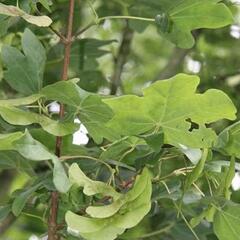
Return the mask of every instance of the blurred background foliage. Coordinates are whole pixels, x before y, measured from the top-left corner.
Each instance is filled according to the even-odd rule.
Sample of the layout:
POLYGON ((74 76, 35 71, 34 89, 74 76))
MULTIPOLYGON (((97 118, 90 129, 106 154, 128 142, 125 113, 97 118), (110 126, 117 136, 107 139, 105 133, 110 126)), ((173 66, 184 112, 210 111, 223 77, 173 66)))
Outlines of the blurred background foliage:
MULTIPOLYGON (((71 55, 71 63, 69 74, 71 78, 81 78, 79 83, 82 88, 92 92, 97 92, 104 95, 114 94, 118 95, 127 94, 134 94, 141 95, 141 89, 157 80, 166 79, 180 72, 199 75, 201 79, 200 92, 210 88, 215 88, 225 91, 230 97, 239 110, 240 107, 240 1, 223 1, 229 5, 234 15, 234 25, 215 30, 209 30, 201 29, 194 32, 196 43, 192 49, 179 49, 159 35, 155 26, 136 21, 116 20, 112 21, 106 20, 99 26, 94 26, 82 34, 73 45, 71 55)), ((173 195, 163 198, 167 193, 164 186, 160 189, 155 189, 156 193, 155 202, 160 200, 160 207, 154 203, 150 216, 134 229, 126 233, 121 239, 141 239, 142 235, 163 228, 174 219, 178 224, 155 237, 146 235, 147 239, 180 240, 192 240, 194 237, 181 219, 176 219, 176 211, 174 211, 170 202, 179 195, 180 180, 176 178, 168 184, 173 195), (161 211, 161 205, 164 205, 164 211, 161 211)), ((37 240, 39 236, 44 235, 47 226, 39 219, 35 217, 45 212, 44 205, 40 205, 40 207, 27 209, 18 220, 12 219, 14 222, 0 238, 4 240, 37 240)), ((63 47, 58 38, 50 29, 27 26, 39 37, 47 52, 47 61, 44 76, 44 85, 59 81, 60 77, 63 59, 63 47)), ((21 159, 15 161, 12 165, 3 161, 4 156, 0 156, 0 167, 0 205, 6 204, 14 191, 24 186, 29 180, 29 176, 17 167, 26 167, 21 159)), ((19 0, 19 6, 27 12, 50 15, 54 22, 53 27, 64 33, 67 18, 68 0, 19 0)), ((11 45, 21 50, 21 37, 27 24, 20 19, 0 16, 0 52, 3 45, 11 45)), ((96 0, 94 4, 99 16, 118 15, 128 15, 127 0, 96 0)), ((93 20, 93 15, 85 0, 76 0, 74 31, 80 30, 93 20)), ((4 79, 4 66, 0 59, 0 99, 14 98, 21 95, 13 90, 4 79)), ((189 218, 193 216, 199 204, 198 194, 189 194, 189 198, 184 199, 190 204, 184 210, 189 218)), ((196 231, 201 239, 213 240, 217 239, 207 227, 207 223, 197 227, 196 231)), ((168 173, 177 168, 184 167, 183 161, 173 161, 163 166, 163 171, 168 173)), ((99 150, 89 141, 88 148, 80 147, 82 152, 91 151, 93 155, 97 155, 99 150)), ((143 156, 146 149, 143 148, 134 152, 124 160, 126 164, 134 156, 139 155, 143 156)), ((12 126, 0 119, 0 125, 1 131, 11 131, 12 126)), ((49 148, 53 147, 54 138, 43 136, 43 140, 49 148)), ((215 125, 218 132, 230 123, 223 121, 215 125)), ((240 204, 240 191, 235 191, 232 198, 240 204)), ((16 5, 16 0, 4 0, 0 3, 16 5)), ((85 169, 90 169, 97 165, 86 163, 85 169)), ((151 162, 147 162, 149 158, 141 159, 151 166, 151 162)), ((74 151, 75 147, 71 146, 70 151, 74 151)), ((66 239, 75 239, 73 236, 66 239)), ((151 156, 153 163, 155 158, 151 156)))

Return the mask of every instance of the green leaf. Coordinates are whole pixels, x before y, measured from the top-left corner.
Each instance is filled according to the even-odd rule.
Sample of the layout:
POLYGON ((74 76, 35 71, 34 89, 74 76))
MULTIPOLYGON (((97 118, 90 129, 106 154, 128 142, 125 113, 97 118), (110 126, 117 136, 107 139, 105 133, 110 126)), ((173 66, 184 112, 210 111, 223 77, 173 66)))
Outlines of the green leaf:
POLYGON ((41 94, 45 96, 48 100, 54 100, 64 104, 72 106, 76 108, 78 108, 82 100, 90 94, 80 88, 79 88, 76 82, 77 78, 73 80, 65 81, 61 81, 47 86, 45 87, 41 90, 41 94))
POLYGON ((195 41, 192 35, 192 30, 204 28, 214 29, 226 26, 233 22, 233 17, 231 12, 225 4, 221 3, 219 4, 220 0, 175 0, 167 1, 169 0, 160 1, 156 2, 155 0, 136 0, 134 4, 132 12, 136 13, 142 17, 144 16, 154 18, 156 18, 156 24, 158 28, 161 35, 181 48, 191 48, 194 44, 195 41))
POLYGON ((25 95, 29 95, 33 93, 38 93, 42 87, 43 76, 44 68, 45 68, 46 54, 45 49, 35 35, 28 29, 26 29, 23 34, 22 41, 22 45, 24 56, 18 49, 8 46, 4 46, 2 49, 2 59, 7 68, 7 70, 4 75, 6 80, 12 88, 25 95))
POLYGON ((5 206, 0 206, 0 221, 2 221, 10 214, 11 210, 11 205, 7 205, 5 206))
POLYGON ((235 156, 238 158, 240 158, 240 151, 239 147, 240 139, 240 122, 237 122, 223 130, 220 134, 219 134, 217 143, 215 147, 224 153, 228 155, 235 156))
POLYGON ((15 150, 19 152, 20 154, 26 158, 31 160, 36 161, 50 160, 53 156, 53 154, 49 152, 47 148, 39 142, 32 138, 32 137, 28 131, 26 131, 22 136, 13 142, 13 146, 15 150))
POLYGON ((23 136, 23 133, 19 132, 15 132, 15 133, 4 134, 0 134, 0 150, 12 150, 14 148, 13 143, 14 141, 19 139, 19 138, 23 136))
MULTIPOLYGON (((69 232, 75 235, 79 235, 88 240, 98 239, 101 240, 111 240, 116 239, 118 235, 122 234, 126 229, 131 228, 137 225, 149 211, 151 207, 151 198, 152 188, 150 175, 148 170, 145 168, 142 174, 138 176, 132 189, 125 194, 119 194, 118 198, 113 200, 113 204, 102 206, 91 206, 86 209, 86 211, 92 218, 85 217, 77 215, 69 211, 66 214, 65 219, 67 223, 69 232)), ((85 182, 90 181, 86 177, 83 172, 79 172, 79 168, 77 173, 76 171, 75 178, 78 175, 78 185, 82 185, 87 184, 85 182)), ((96 187, 100 184, 96 182, 94 183, 96 187)), ((106 196, 110 195, 106 192, 104 192, 106 196)), ((77 168, 74 166, 75 170, 77 168)))
POLYGON ((203 171, 208 155, 208 149, 204 149, 202 154, 202 158, 201 159, 193 170, 187 177, 185 182, 185 186, 184 187, 186 191, 201 175, 203 171))
POLYGON ((0 106, 16 106, 29 105, 35 102, 41 98, 43 96, 39 94, 35 94, 27 97, 14 99, 2 100, 0 100, 0 106))
POLYGON ((0 106, 0 114, 4 120, 11 124, 24 126, 29 125, 36 123, 40 125, 47 132, 56 136, 63 136, 74 133, 78 128, 78 124, 71 123, 67 122, 66 123, 53 120, 43 115, 39 115, 39 114, 33 112, 29 112, 10 106, 0 106))
POLYGON ((112 118, 113 114, 112 110, 104 103, 99 95, 92 94, 87 92, 83 90, 73 81, 67 81, 63 82, 60 82, 46 87, 42 89, 41 93, 48 99, 55 100, 70 106, 73 107, 74 116, 78 116, 80 120, 84 125, 87 129, 89 133, 93 138, 96 143, 101 143, 104 138, 111 140, 116 139, 116 135, 115 130, 109 129, 105 126, 108 121, 112 118))
POLYGON ((94 181, 87 177, 82 171, 76 163, 73 163, 69 169, 69 178, 71 182, 71 183, 76 184, 80 187, 83 187, 83 191, 85 195, 90 196, 98 194, 100 194, 104 196, 111 196, 115 199, 118 199, 120 195, 120 194, 115 191, 111 186, 99 181, 94 181))
POLYGON ((152 134, 145 137, 144 138, 146 142, 155 152, 159 152, 161 149, 164 142, 164 134, 161 132, 160 132, 156 134, 152 134))
POLYGON ((69 190, 71 185, 69 180, 67 176, 64 168, 62 164, 58 158, 54 156, 53 155, 52 160, 54 166, 53 171, 53 182, 56 188, 59 192, 65 193, 69 190))
POLYGON ((102 153, 100 156, 101 159, 105 160, 109 160, 120 161, 127 156, 136 148, 139 146, 144 145, 146 145, 145 141, 142 139, 135 137, 128 137, 130 138, 126 138, 116 141, 112 144, 104 151, 102 153))
POLYGON ((27 131, 21 138, 14 142, 14 148, 23 156, 28 159, 35 161, 52 160, 54 166, 53 171, 53 181, 58 191, 62 192, 66 192, 68 191, 70 187, 70 183, 63 167, 59 159, 52 153, 43 145, 39 142, 32 138, 32 137, 27 131))
POLYGON ((104 103, 98 95, 90 95, 83 100, 79 108, 79 118, 80 120, 84 125, 87 129, 89 133, 93 138, 95 142, 100 144, 103 140, 103 137, 112 141, 118 137, 115 136, 117 136, 114 130, 106 127, 106 123, 112 118, 113 114, 112 110, 110 109, 108 105, 104 103))
POLYGON ((34 16, 29 14, 25 12, 19 8, 11 5, 7 5, 0 3, 0 14, 15 17, 20 17, 22 18, 26 21, 32 24, 36 25, 40 27, 47 27, 51 25, 52 21, 49 17, 45 16, 34 16))
POLYGON ((21 192, 14 200, 12 206, 12 211, 15 216, 19 216, 22 211, 24 208, 28 200, 31 196, 37 189, 41 187, 42 183, 40 183, 33 186, 25 191, 21 192))
POLYGON ((156 82, 144 90, 144 97, 140 97, 128 95, 116 98, 108 99, 104 100, 112 109, 114 113, 114 117, 108 122, 107 126, 116 131, 121 135, 131 136, 132 135, 138 135, 146 133, 151 134, 155 134, 162 131, 164 134, 164 143, 171 144, 177 146, 180 144, 193 148, 210 147, 216 139, 216 135, 212 129, 204 125, 210 123, 226 118, 231 120, 235 119, 236 108, 226 94, 218 90, 212 89, 202 94, 196 94, 195 92, 199 82, 199 77, 190 75, 180 74, 168 80, 156 82), (191 130, 191 122, 198 124, 199 128, 191 130), (224 107, 225 111, 221 111, 224 107))
MULTIPOLYGON (((120 197, 115 201, 111 204, 104 206, 91 206, 86 209, 86 213, 88 213, 91 217, 96 218, 106 218, 112 216, 117 213, 124 204, 134 201, 136 203, 134 200, 136 200, 144 191, 146 194, 147 190, 146 192, 147 185, 149 185, 149 173, 147 169, 144 169, 143 173, 142 174, 137 176, 133 189, 132 189, 124 195, 120 195, 120 197)), ((145 196, 143 198, 146 202, 146 198, 150 198, 145 196)))
POLYGON ((240 206, 236 204, 237 205, 229 205, 225 207, 222 209, 218 209, 218 210, 214 218, 213 227, 214 227, 214 231, 216 234, 219 240, 223 240, 230 239, 239 240, 240 238, 240 230, 239 226, 240 222, 240 206))
POLYGON ((35 173, 29 161, 25 158, 15 151, 11 150, 12 151, 0 151, 0 169, 15 169, 20 172, 25 172, 31 177, 35 175, 35 173))

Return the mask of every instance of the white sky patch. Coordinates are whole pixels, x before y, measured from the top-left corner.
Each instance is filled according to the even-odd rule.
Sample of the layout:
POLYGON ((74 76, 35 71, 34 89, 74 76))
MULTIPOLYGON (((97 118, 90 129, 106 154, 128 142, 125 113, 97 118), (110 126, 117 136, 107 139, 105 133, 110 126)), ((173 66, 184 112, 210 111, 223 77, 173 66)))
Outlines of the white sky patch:
POLYGON ((232 189, 235 191, 236 191, 240 190, 240 174, 238 171, 235 175, 234 179, 233 177, 232 185, 232 189))
POLYGON ((49 111, 52 113, 59 113, 60 111, 60 104, 55 101, 49 104, 49 111))
POLYGON ((230 34, 233 38, 238 39, 240 38, 240 26, 236 25, 232 25, 230 29, 230 34))
POLYGON ((106 30, 112 29, 111 28, 111 21, 109 20, 105 20, 103 25, 103 29, 106 30))
POLYGON ((200 72, 202 65, 199 61, 194 60, 190 58, 188 58, 187 61, 187 68, 190 72, 195 73, 195 74, 200 72))
POLYGON ((39 238, 35 235, 33 235, 29 237, 29 240, 39 240, 39 238))
POLYGON ((240 0, 231 0, 232 3, 236 4, 240 4, 240 0))
POLYGON ((79 130, 74 133, 73 136, 73 142, 71 142, 75 145, 86 145, 88 143, 89 139, 88 135, 87 137, 88 132, 84 125, 82 124, 81 123, 79 119, 75 119, 74 122, 75 123, 81 124, 80 125, 80 126, 79 130))

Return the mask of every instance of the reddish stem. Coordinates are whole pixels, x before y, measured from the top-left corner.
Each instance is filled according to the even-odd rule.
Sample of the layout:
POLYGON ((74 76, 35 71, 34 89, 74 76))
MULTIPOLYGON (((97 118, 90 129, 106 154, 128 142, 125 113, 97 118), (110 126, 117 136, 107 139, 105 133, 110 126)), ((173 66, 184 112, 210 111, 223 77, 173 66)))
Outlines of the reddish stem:
MULTIPOLYGON (((64 59, 62 75, 61 79, 65 82, 68 78, 68 70, 70 62, 70 56, 72 40, 73 17, 74 15, 74 0, 69 0, 69 12, 68 25, 67 30, 66 41, 62 42, 64 43, 64 59)), ((58 240, 61 238, 58 234, 58 230, 57 217, 58 207, 59 193, 55 191, 51 193, 51 206, 49 219, 48 224, 49 224, 48 233, 48 240, 58 240)), ((56 143, 55 152, 56 156, 60 157, 61 155, 62 137, 58 136, 56 139, 56 143)), ((60 106, 60 110, 59 117, 61 120, 64 116, 64 105, 62 104, 60 106)))

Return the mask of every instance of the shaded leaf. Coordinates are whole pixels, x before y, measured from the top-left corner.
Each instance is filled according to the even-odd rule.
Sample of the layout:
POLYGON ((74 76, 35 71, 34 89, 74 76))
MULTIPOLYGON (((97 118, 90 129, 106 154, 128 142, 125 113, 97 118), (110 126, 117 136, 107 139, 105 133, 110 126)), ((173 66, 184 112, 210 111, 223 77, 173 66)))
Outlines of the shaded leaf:
POLYGON ((33 93, 38 93, 42 87, 43 76, 44 68, 45 68, 46 54, 45 49, 35 35, 27 28, 24 32, 22 39, 22 46, 24 55, 17 49, 13 47, 9 46, 3 46, 2 51, 2 59, 8 70, 4 73, 4 77, 11 87, 17 91, 25 95, 29 95, 33 93))

